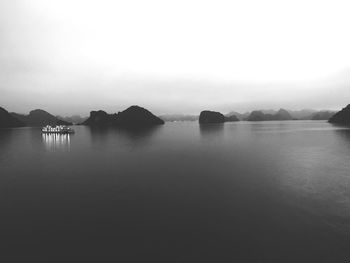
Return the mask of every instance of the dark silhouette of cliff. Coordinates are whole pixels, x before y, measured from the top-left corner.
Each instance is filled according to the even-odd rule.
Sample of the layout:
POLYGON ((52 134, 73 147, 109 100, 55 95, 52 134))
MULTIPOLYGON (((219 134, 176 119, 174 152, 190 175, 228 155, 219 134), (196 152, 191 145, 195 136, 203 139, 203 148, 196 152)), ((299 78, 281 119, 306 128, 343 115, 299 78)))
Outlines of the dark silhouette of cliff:
POLYGON ((213 111, 206 111, 208 110, 200 112, 199 121, 200 124, 213 123, 224 123, 225 121, 225 117, 222 113, 213 111))
POLYGON ((144 127, 156 125, 160 125, 164 124, 164 121, 151 113, 151 112, 141 107, 137 106, 132 106, 117 114, 109 114, 103 111, 91 111, 90 116, 87 120, 82 123, 83 125, 96 126, 110 126, 131 127, 144 127))
POLYGON ((19 114, 15 113, 11 113, 12 116, 18 119, 23 122, 26 126, 39 127, 47 125, 72 125, 72 123, 61 120, 49 113, 45 111, 40 109, 35 109, 37 110, 33 110, 27 115, 19 114))
POLYGON ((144 126, 159 125, 164 124, 164 121, 162 120, 158 117, 154 115, 149 111, 141 107, 137 106, 132 106, 117 114, 117 125, 124 126, 144 126))
POLYGON ((91 111, 89 116, 88 119, 83 122, 82 125, 95 126, 107 126, 115 124, 116 114, 109 114, 104 111, 100 110, 98 111, 91 111))
POLYGON ((341 124, 346 125, 350 125, 350 104, 348 105, 340 111, 333 115, 329 120, 330 123, 341 124))
POLYGON ((5 128, 18 127, 22 127, 26 125, 24 123, 13 116, 7 111, 4 108, 0 107, 0 128, 5 128))

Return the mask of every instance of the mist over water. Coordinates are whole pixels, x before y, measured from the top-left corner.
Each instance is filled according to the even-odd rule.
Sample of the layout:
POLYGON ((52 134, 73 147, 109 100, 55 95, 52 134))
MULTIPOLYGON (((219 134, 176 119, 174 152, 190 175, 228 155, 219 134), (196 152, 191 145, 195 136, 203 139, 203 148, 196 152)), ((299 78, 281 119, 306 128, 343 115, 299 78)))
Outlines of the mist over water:
POLYGON ((246 122, 204 125, 193 122, 171 123, 158 127, 136 131, 115 128, 103 129, 75 126, 75 135, 42 135, 39 128, 0 129, 0 205, 2 214, 0 228, 1 236, 0 257, 2 261, 30 259, 52 262, 75 262, 79 259, 101 261, 112 259, 124 262, 350 262, 348 246, 350 239, 349 223, 350 213, 350 129, 334 126, 324 121, 273 121, 269 122, 246 122))

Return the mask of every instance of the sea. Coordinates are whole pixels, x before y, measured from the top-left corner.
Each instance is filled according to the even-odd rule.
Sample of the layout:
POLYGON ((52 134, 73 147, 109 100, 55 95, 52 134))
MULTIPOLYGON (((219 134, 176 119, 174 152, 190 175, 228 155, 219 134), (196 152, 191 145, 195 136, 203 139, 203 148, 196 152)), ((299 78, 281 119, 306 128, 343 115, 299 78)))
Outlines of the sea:
POLYGON ((201 125, 196 122, 174 122, 146 129, 96 128, 74 125, 75 135, 42 134, 40 128, 0 129, 0 262, 198 262, 350 262, 350 131, 348 127, 336 126, 323 121, 269 121, 265 122, 239 122, 201 125))

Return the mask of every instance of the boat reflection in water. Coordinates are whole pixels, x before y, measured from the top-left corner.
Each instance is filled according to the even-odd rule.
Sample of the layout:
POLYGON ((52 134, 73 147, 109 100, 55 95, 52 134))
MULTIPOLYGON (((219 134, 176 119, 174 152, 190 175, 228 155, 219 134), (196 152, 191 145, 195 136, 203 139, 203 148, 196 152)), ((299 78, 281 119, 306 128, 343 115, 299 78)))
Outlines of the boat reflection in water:
POLYGON ((70 149, 70 134, 47 133, 46 133, 43 133, 42 136, 43 141, 47 150, 52 151, 58 150, 62 150, 69 151, 70 149))

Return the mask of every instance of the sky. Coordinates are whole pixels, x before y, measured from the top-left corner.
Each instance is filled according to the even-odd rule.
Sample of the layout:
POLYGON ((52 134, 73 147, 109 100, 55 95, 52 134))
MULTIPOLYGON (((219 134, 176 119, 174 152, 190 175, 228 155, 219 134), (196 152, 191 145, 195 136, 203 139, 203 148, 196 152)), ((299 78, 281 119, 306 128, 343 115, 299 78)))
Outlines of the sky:
POLYGON ((108 112, 117 112, 131 105, 140 105, 157 114, 178 113, 198 114, 202 110, 217 110, 225 113, 233 110, 242 112, 255 109, 339 109, 350 103, 350 66, 349 1, 324 0, 250 0, 238 1, 178 0, 174 1, 160 0, 97 1, 61 0, 0 0, 0 105, 10 111, 25 113, 33 109, 40 108, 59 115, 87 114, 92 110, 102 109, 108 112))

